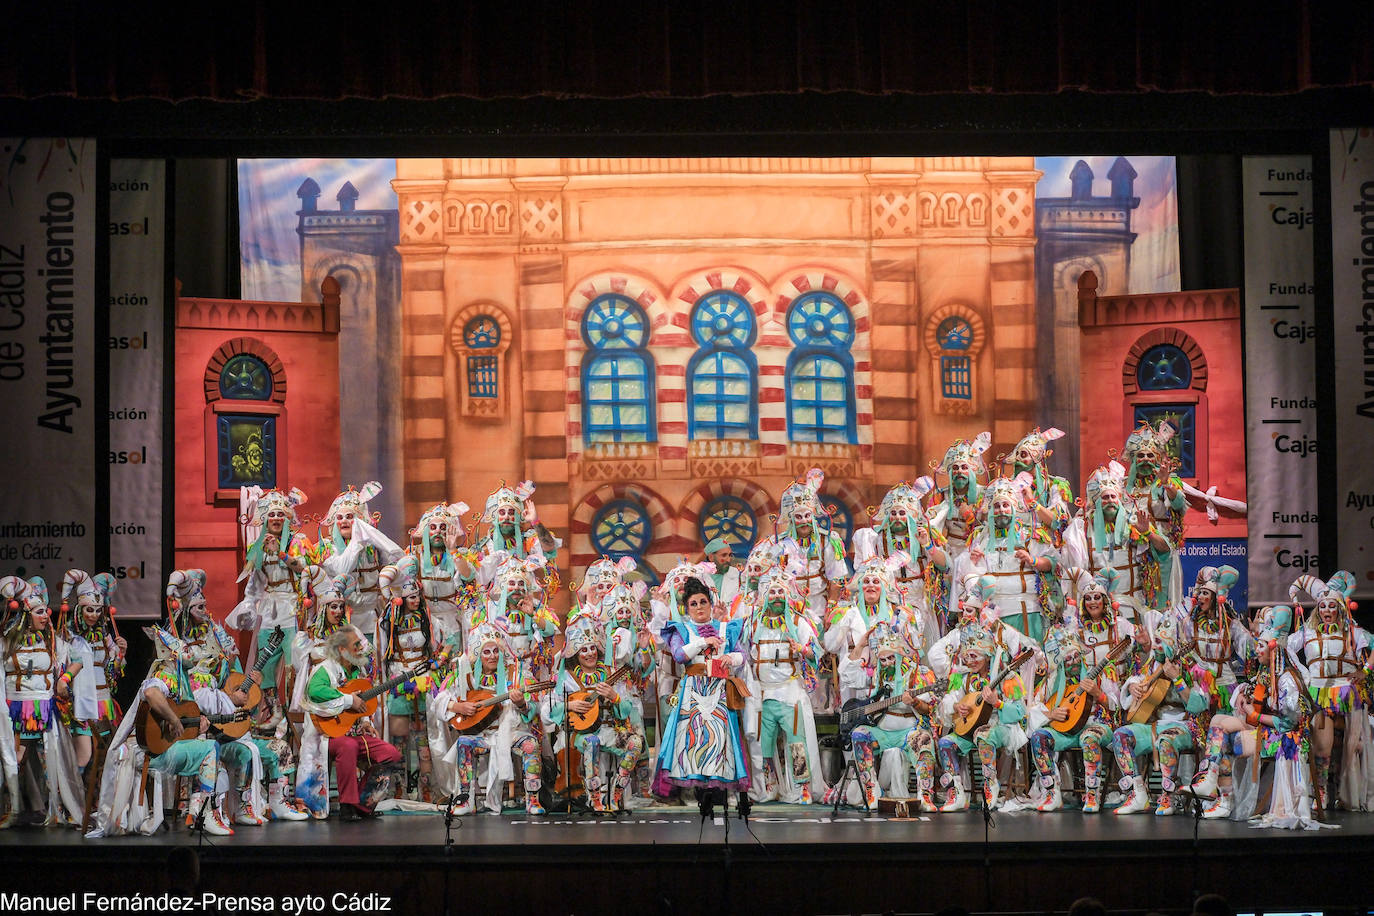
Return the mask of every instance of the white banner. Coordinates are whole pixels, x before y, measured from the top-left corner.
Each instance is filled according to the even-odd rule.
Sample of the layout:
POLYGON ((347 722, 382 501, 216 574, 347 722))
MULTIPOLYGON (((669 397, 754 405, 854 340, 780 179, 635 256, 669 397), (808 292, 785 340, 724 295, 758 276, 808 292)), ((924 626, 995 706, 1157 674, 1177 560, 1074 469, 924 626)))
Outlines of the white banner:
POLYGON ((45 578, 54 604, 59 600, 62 578, 69 567, 92 569, 95 540, 94 390, 95 140, 75 138, 0 139, 7 167, 0 188, 0 402, 3 406, 5 447, 0 450, 0 478, 5 496, 0 507, 0 571, 45 578))
POLYGON ((1252 606, 1288 601, 1287 588, 1300 573, 1317 571, 1317 458, 1314 332, 1314 290, 1311 157, 1283 157, 1246 157, 1243 161, 1247 463, 1249 601, 1252 606))
POLYGON ((1337 567, 1351 571, 1357 580, 1357 596, 1366 601, 1374 592, 1374 468, 1369 451, 1374 439, 1374 139, 1369 128, 1331 131, 1331 197, 1336 435, 1337 567))
POLYGON ((110 352, 109 381, 110 485, 110 571, 118 581, 115 602, 123 617, 158 617, 161 606, 163 426, 163 348, 165 269, 165 163, 161 160, 111 160, 109 228, 110 250, 109 316, 110 352))

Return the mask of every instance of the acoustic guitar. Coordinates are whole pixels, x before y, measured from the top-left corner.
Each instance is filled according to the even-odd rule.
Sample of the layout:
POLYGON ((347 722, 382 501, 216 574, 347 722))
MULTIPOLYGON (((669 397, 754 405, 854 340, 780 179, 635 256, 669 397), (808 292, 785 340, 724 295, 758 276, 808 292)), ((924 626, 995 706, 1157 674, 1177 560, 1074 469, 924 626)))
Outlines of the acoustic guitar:
POLYGON ((498 695, 489 690, 479 689, 470 690, 465 697, 465 701, 476 703, 477 709, 470 715, 465 717, 455 714, 449 719, 449 725, 461 734, 476 734, 485 730, 498 707, 514 693, 534 693, 547 690, 555 685, 555 680, 533 682, 523 686, 518 686, 498 695))
POLYGON ((377 697, 404 682, 422 674, 432 666, 433 660, 425 659, 414 668, 375 686, 369 678, 357 678, 349 681, 338 689, 343 693, 356 695, 364 701, 364 710, 360 712, 352 709, 346 710, 334 716, 322 716, 312 712, 312 718, 318 730, 330 738, 345 737, 360 719, 373 716, 377 707, 377 697))
MULTIPOLYGON (((284 639, 284 631, 278 625, 272 632, 266 645, 258 655, 256 662, 249 673, 233 672, 228 676, 222 689, 227 695, 242 688, 247 694, 247 699, 239 708, 250 713, 258 708, 262 701, 262 687, 251 679, 251 672, 261 672, 277 652, 284 639)), ((250 718, 245 720, 237 720, 220 729, 227 735, 236 739, 246 734, 252 724, 250 718)))
MULTIPOLYGON (((1143 682, 1147 689, 1144 695, 1134 700, 1127 713, 1125 721, 1129 724, 1144 724, 1149 722, 1153 717, 1172 687, 1172 682, 1162 677, 1165 662, 1159 662, 1145 678, 1143 682)), ((1193 653, 1196 648, 1196 640, 1187 642, 1172 659, 1181 665, 1185 659, 1193 653)))
MULTIPOLYGON (((153 756, 161 755, 178 742, 204 737, 200 733, 200 721, 202 714, 195 700, 168 703, 183 727, 182 735, 174 740, 165 737, 162 730, 162 721, 153 713, 151 705, 146 701, 140 704, 135 721, 136 740, 139 746, 153 756)), ((230 714, 208 714, 204 716, 212 726, 221 726, 243 720, 248 720, 248 711, 240 709, 230 714)))
MULTIPOLYGON (((884 698, 866 700, 861 698, 856 698, 845 702, 838 715, 838 735, 845 740, 856 727, 875 724, 881 713, 901 701, 901 694, 891 696, 890 688, 884 686, 883 690, 889 694, 884 698)), ((948 686, 950 678, 946 678, 929 685, 918 685, 909 690, 917 698, 925 694, 944 691, 948 686)))
MULTIPOLYGON (((1062 721, 1050 720, 1049 727, 1058 732, 1069 735, 1075 735, 1087 725, 1094 708, 1094 700, 1080 682, 1064 693, 1055 709, 1064 709, 1067 713, 1067 718, 1062 721)), ((1122 656, 1132 644, 1132 637, 1126 636, 1112 646, 1107 656, 1097 665, 1088 671, 1081 681, 1095 681, 1110 662, 1122 656)))
MULTIPOLYGON (((601 710, 600 697, 593 689, 579 690, 567 696, 568 705, 577 700, 588 701, 591 705, 585 712, 580 714, 572 712, 569 707, 567 713, 573 729, 578 732, 586 732, 595 729, 599 722, 601 710)), ((632 669, 630 665, 623 665, 615 670, 603 683, 610 685, 614 684, 630 673, 632 669)))
MULTIPOLYGON (((971 740, 971 735, 991 719, 996 707, 982 699, 981 690, 970 692, 963 698, 973 704, 969 713, 964 717, 955 716, 953 729, 958 736, 971 740)), ((1002 681, 1033 656, 1033 649, 1025 649, 1012 658, 999 674, 987 687, 995 694, 1002 681)))

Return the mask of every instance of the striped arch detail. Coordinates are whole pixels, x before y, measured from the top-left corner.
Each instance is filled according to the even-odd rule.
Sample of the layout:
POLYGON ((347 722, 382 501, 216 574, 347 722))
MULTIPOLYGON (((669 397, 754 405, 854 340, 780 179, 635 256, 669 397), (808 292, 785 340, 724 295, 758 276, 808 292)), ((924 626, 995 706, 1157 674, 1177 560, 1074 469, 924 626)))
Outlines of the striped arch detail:
MULTIPOLYGON (((671 316, 661 289, 650 280, 625 273, 604 273, 582 279, 574 284, 566 303, 564 329, 565 336, 566 428, 568 460, 579 460, 583 452, 582 418, 581 365, 586 348, 581 335, 581 322, 586 309, 593 300, 606 293, 615 293, 633 299, 644 309, 650 325, 649 348, 655 359, 656 390, 660 408, 657 422, 660 450, 665 439, 665 418, 662 411, 664 386, 673 379, 664 379, 662 363, 656 349, 661 339, 677 336, 669 327, 671 316)), ((684 404, 679 401, 678 406, 683 412, 679 422, 682 428, 682 453, 685 458, 686 421, 684 404)), ((676 386, 678 393, 683 391, 683 378, 679 375, 676 386)))
POLYGON ((675 285, 670 297, 675 307, 672 322, 686 333, 690 341, 690 317, 696 302, 707 293, 720 290, 736 293, 749 302, 761 332, 770 311, 770 292, 764 280, 757 275, 739 268, 710 268, 687 276, 675 285))
MULTIPOLYGON (((787 314, 796 298, 805 293, 818 290, 832 293, 848 306, 854 320, 855 338, 850 350, 854 365, 855 411, 856 435, 861 460, 872 460, 874 445, 873 416, 873 380, 871 364, 871 306, 859 282, 841 272, 822 267, 808 267, 790 271, 774 281, 773 286, 778 291, 773 308, 774 318, 788 344, 786 333, 787 314)), ((785 397, 782 415, 785 423, 785 397)))
POLYGON ((687 548, 684 552, 700 552, 704 547, 699 534, 700 517, 707 504, 717 497, 727 495, 739 497, 749 504, 754 513, 760 537, 769 536, 773 533, 769 516, 778 514, 778 504, 766 489, 749 480, 740 478, 708 480, 688 494, 683 501, 677 515, 676 539, 687 548))
POLYGON ((845 505, 849 510, 855 530, 870 525, 871 520, 864 490, 854 483, 846 480, 833 480, 828 478, 822 485, 820 495, 832 497, 845 505))
POLYGON ((574 507, 569 523, 571 543, 569 561, 573 576, 579 581, 585 575, 587 567, 599 558, 591 543, 591 527, 598 511, 604 506, 618 499, 631 499, 643 506, 649 514, 652 527, 652 537, 642 558, 658 572, 670 568, 675 559, 665 565, 663 559, 676 556, 672 550, 674 519, 670 506, 656 491, 637 483, 620 481, 602 485, 587 495, 574 507))

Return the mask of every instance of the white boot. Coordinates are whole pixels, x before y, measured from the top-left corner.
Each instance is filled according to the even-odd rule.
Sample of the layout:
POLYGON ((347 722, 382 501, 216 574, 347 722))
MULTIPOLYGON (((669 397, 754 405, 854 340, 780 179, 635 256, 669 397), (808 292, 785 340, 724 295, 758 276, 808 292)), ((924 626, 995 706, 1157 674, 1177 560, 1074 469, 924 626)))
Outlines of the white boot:
POLYGON ((946 802, 940 806, 939 811, 944 813, 964 811, 968 810, 969 801, 960 773, 947 773, 944 778, 951 779, 951 784, 948 793, 946 802))
POLYGON ((1057 778, 1051 777, 1047 779, 1042 777, 1041 783, 1044 795, 1041 801, 1037 804, 1036 809, 1041 812, 1047 812, 1060 810, 1063 804, 1061 787, 1057 778))
POLYGON ((984 805, 987 810, 992 810, 996 807, 1000 793, 1000 783, 997 778, 995 767, 984 767, 983 771, 984 781, 983 785, 984 805))
POLYGON ((1203 771, 1192 781, 1192 790, 1195 795, 1206 798, 1211 798, 1217 796, 1218 788, 1219 768, 1215 761, 1205 757, 1203 771))
POLYGON ((186 822, 187 828, 196 829, 197 823, 204 834, 216 836, 225 836, 232 835, 234 830, 225 823, 217 804, 204 792, 193 792, 188 801, 186 822))
POLYGON ((234 820, 236 824, 247 826, 262 826, 267 821, 256 810, 251 800, 251 790, 246 787, 239 792, 240 800, 234 820))
POLYGON ((1117 815, 1123 815, 1143 812, 1148 806, 1149 801, 1147 788, 1142 777, 1125 777, 1122 781, 1122 788, 1128 790, 1128 795, 1125 801, 1113 812, 1117 815), (1129 780, 1129 786, 1125 785, 1129 780))
POLYGON ((309 815, 290 804, 285 798, 286 777, 282 776, 271 783, 268 790, 268 806, 272 816, 275 820, 292 821, 299 821, 308 819, 309 815))
MULTIPOLYGON (((1232 811, 1232 801, 1230 792, 1219 795, 1213 803, 1205 809, 1202 815, 1203 819, 1221 819, 1229 817, 1232 811)), ((1199 796, 1203 793, 1198 792, 1199 796)))

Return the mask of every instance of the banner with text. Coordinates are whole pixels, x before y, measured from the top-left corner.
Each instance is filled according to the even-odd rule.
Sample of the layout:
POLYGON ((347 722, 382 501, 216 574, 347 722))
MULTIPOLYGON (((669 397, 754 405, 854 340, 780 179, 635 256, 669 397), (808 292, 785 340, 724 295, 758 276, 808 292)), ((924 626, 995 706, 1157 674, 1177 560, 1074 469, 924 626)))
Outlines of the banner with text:
POLYGON ((1331 131, 1331 195, 1336 433, 1337 547, 1337 567, 1354 573, 1358 597, 1366 600, 1374 591, 1374 468, 1368 449, 1374 441, 1374 129, 1354 128, 1331 131))
POLYGON ((109 315, 110 547, 111 571, 117 582, 116 601, 123 617, 158 617, 161 607, 163 428, 163 350, 165 263, 165 163, 161 160, 118 160, 111 160, 109 226, 110 254, 109 315))
POLYGON ((1312 189, 1311 157, 1282 157, 1246 157, 1243 162, 1245 309, 1245 379, 1247 427, 1248 554, 1254 564, 1249 571, 1249 596, 1256 605, 1286 601, 1288 585, 1302 572, 1317 572, 1317 486, 1312 189))
POLYGON ((95 140, 78 138, 17 138, 0 140, 6 167, 0 178, 0 398, 6 420, 6 447, 0 451, 0 480, 4 481, 6 497, 0 528, 0 571, 45 578, 55 604, 67 568, 92 569, 94 558, 95 446, 94 379, 95 140))

